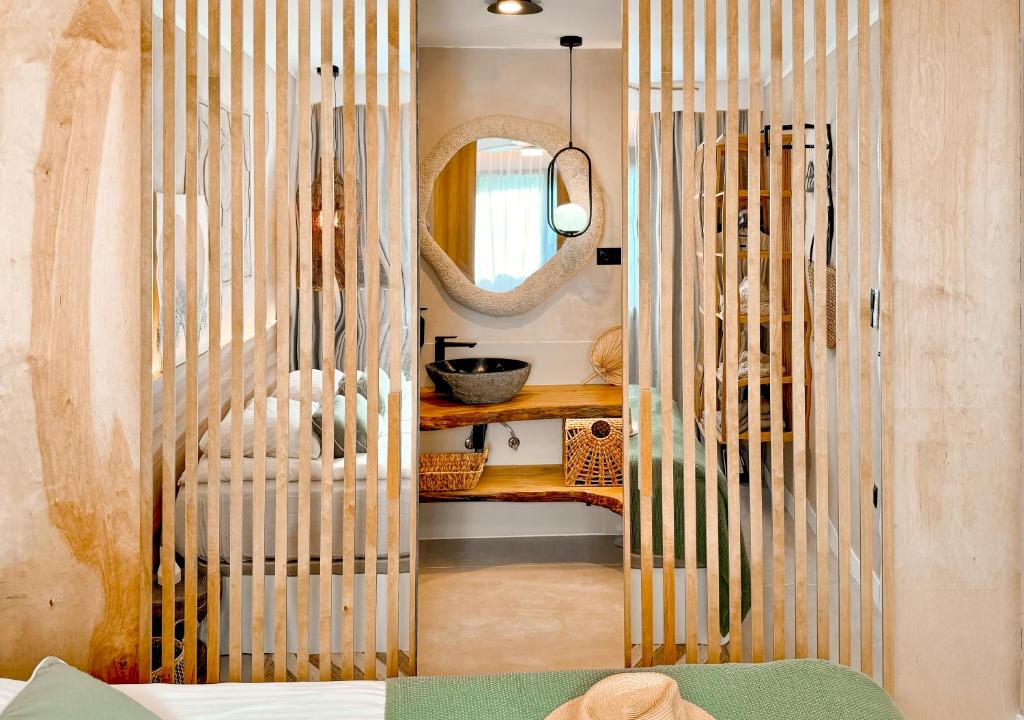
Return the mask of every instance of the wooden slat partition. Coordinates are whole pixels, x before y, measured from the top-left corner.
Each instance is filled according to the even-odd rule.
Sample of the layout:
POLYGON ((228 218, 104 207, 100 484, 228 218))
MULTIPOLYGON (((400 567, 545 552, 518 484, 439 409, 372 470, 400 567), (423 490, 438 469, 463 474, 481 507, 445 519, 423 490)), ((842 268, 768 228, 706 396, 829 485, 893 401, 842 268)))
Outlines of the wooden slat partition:
POLYGON ((186 0, 185 13, 186 34, 185 63, 185 139, 184 186, 186 197, 186 275, 185 279, 186 313, 185 327, 186 359, 185 460, 184 491, 186 495, 185 523, 189 531, 186 537, 184 560, 184 670, 186 677, 193 678, 196 672, 197 634, 197 588, 198 580, 196 524, 197 520, 196 497, 198 489, 196 475, 198 456, 198 234, 197 162, 198 153, 198 0, 186 0))
MULTIPOLYGON (((208 0, 208 124, 210 137, 221 137, 221 60, 220 56, 221 16, 220 0, 208 0)), ((213 214, 209 212, 209 258, 217 260, 208 263, 209 283, 209 348, 221 348, 221 222, 212 222, 213 214)), ((212 683, 220 680, 220 622, 221 576, 219 571, 207 571, 207 681, 212 683)), ((207 557, 220 559, 220 472, 215 478, 208 478, 212 491, 207 494, 207 557)), ((220 419, 222 403, 220 382, 208 382, 208 446, 214 448, 221 447, 220 419)), ((210 153, 208 160, 207 201, 210 208, 221 207, 221 153, 210 153)), ((221 352, 210 352, 208 361, 210 378, 221 378, 221 352)))
MULTIPOLYGON (((289 367, 289 337, 288 328, 289 289, 292 285, 292 245, 290 241, 291 214, 289 210, 289 163, 276 162, 275 199, 276 227, 275 248, 276 252, 275 305, 278 320, 275 393, 280 408, 289 407, 288 371, 289 367)), ((287 527, 288 469, 286 463, 277 463, 275 483, 274 554, 274 681, 284 681, 286 677, 287 625, 287 527)), ((288 147, 289 127, 288 99, 289 91, 289 73, 277 72, 276 77, 275 110, 276 118, 276 148, 288 147)), ((277 0, 276 7, 275 65, 279 68, 288 67, 288 0, 277 0)), ((277 448, 287 447, 288 441, 288 412, 278 412, 275 444, 277 448)))
MULTIPOLYGON (((705 478, 718 478, 717 366, 718 360, 714 339, 717 335, 717 265, 715 261, 717 249, 717 207, 712 198, 716 192, 718 179, 716 143, 717 135, 717 0, 705 0, 705 24, 704 45, 705 49, 704 106, 705 113, 703 167, 703 246, 704 260, 703 343, 705 478)), ((705 482, 706 556, 708 607, 707 618, 708 662, 714 664, 720 660, 720 639, 719 612, 720 608, 717 497, 717 482, 705 482)))
POLYGON ((642 200, 638 209, 639 304, 638 313, 639 336, 649 345, 641 348, 638 359, 639 397, 639 442, 640 450, 638 466, 641 570, 641 666, 653 665, 654 644, 653 625, 653 543, 652 520, 652 477, 651 454, 653 442, 653 423, 651 403, 652 365, 649 344, 652 340, 651 295, 651 180, 651 0, 639 0, 639 107, 638 148, 639 196, 642 200))
POLYGON ((154 261, 155 223, 152 190, 154 178, 153 157, 153 15, 148 10, 139 13, 140 61, 140 202, 139 251, 140 265, 139 286, 140 357, 139 376, 140 388, 139 425, 140 433, 139 544, 140 548, 138 666, 140 670, 140 682, 148 681, 152 661, 153 542, 153 519, 155 512, 153 485, 153 408, 152 376, 154 356, 154 261))
MULTIPOLYGON (((377 622, 377 583, 379 462, 380 389, 379 378, 380 342, 379 322, 369 322, 367 329, 368 420, 367 431, 367 473, 365 499, 365 556, 370 562, 365 563, 365 616, 363 677, 368 680, 375 680, 377 676, 376 648, 377 622)), ((371 269, 367 271, 367 314, 369 318, 378 318, 380 314, 380 273, 372 270, 380 267, 380 217, 378 162, 379 153, 378 122, 378 28, 376 0, 365 0, 366 33, 365 44, 366 84, 366 223, 367 253, 365 267, 371 269)))
MULTIPOLYGON (((323 327, 333 327, 335 314, 335 236, 334 227, 335 207, 334 89, 333 60, 333 2, 321 2, 320 68, 321 96, 320 112, 319 169, 321 200, 321 253, 320 264, 322 276, 321 315, 323 327)), ((321 484, 319 558, 333 557, 333 503, 327 500, 333 498, 334 423, 321 422, 321 484)), ((323 571, 323 562, 319 576, 319 680, 330 680, 332 671, 331 648, 333 622, 332 573, 323 571)), ((335 350, 333 333, 321 334, 321 367, 324 378, 334 378, 335 350)), ((335 387, 333 382, 323 382, 320 401, 323 408, 334 408, 335 387)), ((351 238, 347 218, 354 213, 348 212, 346 216, 346 239, 351 238)), ((346 188, 355 184, 348 175, 346 166, 346 188)), ((346 195, 345 208, 353 208, 352 204, 346 195)), ((346 135, 345 146, 347 151, 351 148, 346 135)), ((346 530, 349 521, 344 519, 346 530)))
MULTIPOLYGON (((387 117, 388 139, 388 273, 390 334, 389 361, 389 376, 395 380, 401 377, 402 279, 401 244, 401 209, 398 201, 401 196, 401 145, 402 139, 400 101, 400 33, 399 0, 389 0, 387 32, 388 44, 388 98, 387 117)), ((388 532, 387 572, 387 624, 386 673, 388 677, 398 676, 399 650, 399 573, 401 458, 401 392, 392 384, 388 397, 387 430, 388 451, 387 466, 388 532)))
POLYGON ((728 574, 730 581, 729 610, 729 657, 731 662, 740 662, 742 650, 742 624, 741 593, 736 591, 742 584, 741 562, 739 416, 739 287, 738 283, 739 229, 739 41, 738 0, 726 0, 727 68, 727 105, 726 142, 724 256, 726 284, 725 328, 726 348, 723 378, 724 388, 723 421, 727 442, 728 517, 728 539, 729 545, 728 574))
MULTIPOLYGON (((410 590, 409 595, 409 617, 413 619, 417 617, 418 585, 418 510, 419 494, 418 481, 410 484, 410 494, 407 501, 411 506, 408 534, 410 538, 409 557, 410 590)), ((413 70, 409 75, 410 98, 414 100, 418 98, 418 45, 415 33, 411 33, 408 39, 409 45, 409 65, 413 70)), ((413 620, 409 626, 408 675, 417 675, 417 626, 413 620)), ((418 263, 412 263, 409 268, 410 297, 419 299, 419 280, 418 263)), ((409 327, 410 348, 418 348, 420 343, 419 324, 413 321, 409 327)), ((418 132, 412 131, 410 136, 411 157, 419 158, 418 139, 418 132)), ((416 178, 412 178, 404 191, 410 193, 418 193, 418 182, 416 178)), ((417 18, 418 9, 417 0, 409 0, 409 12, 411 18, 417 18)), ((410 409, 414 427, 418 427, 419 417, 418 403, 410 409)), ((418 477, 418 463, 414 468, 413 477, 418 477)), ((412 244, 415 248, 418 243, 414 240, 412 244)), ((412 256, 419 257, 415 251, 412 256)), ((414 20, 412 27, 417 27, 414 20)), ((413 367, 417 367, 418 363, 414 363, 413 367)))
MULTIPOLYGON (((231 413, 233 418, 241 418, 244 408, 244 353, 243 232, 244 227, 243 204, 243 158, 244 48, 243 24, 244 4, 242 0, 232 0, 230 37, 231 49, 230 75, 231 79, 230 129, 231 143, 231 379, 231 413)), ((241 681, 242 603, 242 545, 243 531, 242 482, 243 427, 241 422, 233 422, 231 426, 231 447, 229 513, 229 566, 230 570, 229 583, 230 612, 229 627, 229 680, 235 682, 241 681)))
POLYGON ((873 578, 874 557, 873 498, 872 378, 871 307, 870 298, 872 278, 867 268, 872 267, 871 220, 872 200, 871 196, 872 138, 870 0, 857 0, 857 152, 857 221, 858 273, 856 313, 859 338, 857 353, 858 396, 857 403, 859 415, 857 473, 860 481, 855 489, 859 497, 860 557, 860 670, 871 677, 874 669, 873 646, 874 625, 873 578))
POLYGON ((892 137, 892 38, 890 21, 892 10, 889 0, 879 0, 880 46, 880 106, 879 110, 880 180, 880 293, 881 355, 880 372, 882 425, 880 438, 882 449, 881 475, 882 579, 882 670, 883 686, 891 695, 894 691, 894 640, 893 633, 894 611, 894 560, 895 550, 893 546, 894 522, 894 417, 893 357, 894 353, 893 300, 893 272, 892 137))
MULTIPOLYGON (((162 368, 168 377, 175 364, 175 332, 174 313, 167 309, 175 295, 175 172, 175 65, 176 27, 173 22, 163 22, 163 70, 162 79, 163 111, 162 186, 164 190, 163 220, 162 334, 162 368)), ((175 451, 176 437, 174 383, 166 383, 163 400, 163 444, 161 527, 162 537, 160 562, 162 573, 162 608, 174 608, 175 451)), ((169 682, 174 656, 174 623, 163 621, 161 625, 161 664, 163 680, 169 682)), ((175 0, 163 0, 163 18, 176 18, 175 0)))
MULTIPOLYGON (((659 368, 661 436, 659 440, 662 456, 660 481, 661 485, 663 614, 663 651, 659 662, 669 664, 676 661, 675 624, 676 609, 675 594, 675 526, 672 520, 675 516, 674 463, 673 362, 660 362, 659 368)), ((673 120, 672 103, 673 57, 673 16, 671 3, 661 2, 661 29, 660 156, 660 292, 662 297, 672 297, 674 285, 674 253, 673 120)), ((659 338, 664 357, 671 358, 673 345, 672 304, 664 302, 659 305, 659 338)))
MULTIPOLYGON (((401 502, 416 502, 415 488, 402 493, 403 350, 410 302, 417 292, 403 229, 412 190, 402 163, 414 148, 414 111, 406 118, 402 103, 407 87, 415 97, 415 74, 401 73, 406 61, 415 68, 416 39, 401 35, 415 9, 391 0, 387 6, 387 68, 380 60, 378 3, 367 0, 319 4, 321 117, 317 157, 312 157, 311 0, 299 0, 295 25, 289 22, 289 0, 229 0, 209 0, 202 24, 197 0, 162 0, 162 53, 157 68, 151 58, 154 15, 144 11, 140 22, 141 120, 146 133, 161 121, 159 178, 154 177, 153 136, 145 134, 141 150, 140 309, 155 322, 142 326, 142 457, 160 453, 140 475, 142 494, 139 660, 149 668, 153 610, 153 512, 160 523, 162 680, 172 679, 176 626, 183 641, 186 681, 220 681, 224 649, 228 681, 307 679, 312 671, 322 679, 377 677, 378 631, 387 631, 386 674, 415 671, 415 619, 406 637, 398 633, 407 611, 415 616, 415 511, 402 528, 401 502), (334 423, 323 422, 320 457, 313 459, 313 404, 333 408, 338 389, 328 380, 313 398, 313 364, 329 379, 335 373, 335 289, 343 284, 345 396, 356 398, 358 371, 366 369, 370 432, 365 519, 358 517, 356 462, 344 465, 341 513, 334 509, 334 423), (355 557, 359 532, 372 559, 381 554, 378 490, 387 473, 387 628, 378 628, 378 564, 355 557), (322 177, 323 238, 316 252, 324 292, 314 296, 312 195, 314 174, 322 177), (381 400, 382 299, 386 263, 389 395, 381 400), (335 247, 335 173, 341 163, 344 177, 344 247, 335 247), (387 137, 381 137, 378 75, 387 71, 387 137), (335 99, 335 30, 340 30, 344 96, 335 99), (298 458, 290 458, 290 402, 297 393, 298 458), (342 106, 343 157, 336 158, 334 105, 342 106), (366 135, 359 133, 359 83, 366 83, 366 135), (313 462, 318 462, 319 517, 312 518, 313 462), (387 422, 387 464, 378 461, 380 424, 387 422), (400 538, 412 537, 407 587, 400 538), (162 378, 153 376, 153 353, 159 333, 162 378), (154 181, 165 198, 160 218, 154 218, 154 181), (183 193, 185 221, 175 238, 176 208, 183 193), (356 54, 365 50, 367 77, 357 76, 356 54), (175 337, 184 337, 184 361, 176 367, 175 337), (359 295, 366 291, 369 322, 359 316, 359 295), (174 588, 175 558, 183 569, 184 583, 174 588), (344 277, 335 277, 335 256, 345 257, 344 277), (222 94, 222 64, 230 71, 228 93, 222 94), (159 99, 152 96, 154 68, 162 85, 159 99), (359 367, 359 344, 369 349, 365 368, 359 367), (276 400, 278 413, 268 428, 268 406, 276 400), (221 423, 230 412, 230 438, 224 438, 221 423), (305 60, 290 70, 289 50, 305 60), (387 151, 386 183, 377 168, 387 151), (290 129, 299 139, 289 158, 290 129), (204 228, 201 203, 207 203, 209 226, 204 228), (291 486, 289 468, 297 468, 298 482, 291 486), (209 57, 201 79, 201 50, 209 57), (163 482, 157 501, 151 483, 163 482), (408 639, 408 663, 399 662, 408 639), (203 606, 203 565, 208 591, 203 606), (314 348, 314 319, 321 332, 314 348), (358 164, 362 141, 366 167, 358 164), (288 531, 292 512, 298 530, 288 531)), ((356 457, 356 402, 346 403, 345 454, 356 457)))
POLYGON ((782 418, 782 366, 783 308, 782 285, 783 128, 782 52, 783 48, 782 25, 783 15, 782 0, 771 0, 770 17, 770 142, 769 279, 769 377, 771 486, 773 619, 772 623, 773 659, 783 659, 786 651, 785 576, 784 445, 782 418))
POLYGON ((296 676, 299 681, 307 681, 309 673, 310 597, 311 432, 312 378, 312 304, 311 145, 310 67, 306 60, 310 56, 310 0, 299 0, 297 21, 298 51, 298 106, 297 118, 299 143, 298 182, 299 193, 298 212, 299 224, 298 243, 300 297, 299 302, 299 395, 300 411, 297 547, 296 617, 297 621, 296 656, 296 676))
MULTIPOLYGON (((624 309, 624 322, 636 322, 639 401, 639 549, 626 547, 627 615, 634 583, 632 552, 639 552, 640 644, 637 655, 626 618, 627 656, 629 663, 676 662, 675 626, 685 622, 686 662, 704 660, 699 629, 707 621, 707 662, 816 656, 873 673, 875 667, 874 458, 882 447, 882 507, 891 488, 891 388, 883 357, 880 401, 873 393, 874 332, 872 295, 881 265, 881 323, 886 323, 891 211, 884 187, 892 162, 886 145, 888 98, 872 108, 872 14, 867 0, 856 0, 857 66, 850 68, 850 0, 747 0, 747 33, 741 35, 740 0, 705 1, 703 27, 695 27, 695 0, 626 0, 623 4, 623 68, 629 70, 630 41, 639 41, 632 66, 638 134, 630 146, 628 93, 623 93, 623 152, 633 151, 634 164, 623 163, 623 180, 639 189, 623 241, 640 243, 626 272, 625 298, 632 289, 638 306, 624 309), (672 545, 679 528, 661 526, 664 617, 654 617, 656 572, 647 559, 652 547, 652 488, 660 481, 663 518, 682 504, 685 619, 677 616, 672 545), (696 423, 703 429, 706 478, 717 478, 723 450, 728 527, 718 528, 718 484, 705 482, 706 548, 696 547, 696 423), (680 493, 663 465, 672 463, 667 405, 675 400, 695 415, 683 428, 683 481, 680 493), (651 27, 660 19, 660 108, 651 107, 651 27), (662 437, 653 437, 652 342, 658 338, 662 437), (728 577, 728 652, 721 646, 719 581, 728 577), (704 143, 694 154, 696 81, 702 80, 704 143), (742 610, 742 542, 750 557, 750 625, 742 610), (740 134, 743 55, 748 57, 747 134, 740 134), (662 442, 662 478, 650 477, 651 444, 662 442), (874 166, 873 121, 881 117, 881 165, 874 166), (659 172, 652 175, 651 129, 660 131, 659 172), (720 77, 725 80, 725 133, 718 137, 720 77), (719 66, 717 24, 724 17, 725 67, 719 66), (698 586, 697 551, 705 551, 707 587, 698 586), (659 243, 652 246, 651 207, 660 208, 659 243), (881 216, 881 259, 874 256, 876 206, 881 216), (749 523, 743 518, 742 471, 749 482, 749 523), (728 538, 727 568, 719 567, 719 538, 728 538), (739 247, 742 209, 747 211, 747 247, 739 247), (740 280, 748 282, 747 311, 741 311, 740 280), (762 483, 767 472, 771 511, 766 515, 762 483), (882 417, 880 441, 873 437, 879 401, 882 417), (703 77, 695 77, 696 53, 703 51, 703 77), (876 171, 884 178, 881 198, 872 180, 876 171), (673 383, 672 369, 695 382, 673 383), (741 351, 748 356, 746 377, 741 377, 741 351), (707 600, 707 618, 698 618, 697 608, 707 600), (671 289, 685 288, 674 308, 671 289), (767 378, 759 372, 762 355, 767 355, 767 378), (761 49, 767 43, 769 65, 763 67, 761 49), (810 224, 817 238, 809 258, 810 224), (682 223, 673 216, 681 200, 682 223), (660 110, 657 129, 650 114, 660 110)), ((889 685, 891 638, 883 629, 883 679, 889 685)), ((888 37, 882 7, 882 85, 887 82, 888 37)), ((891 547, 883 547, 883 585, 891 576, 891 547)), ((883 514, 883 543, 891 536, 891 516, 883 514)), ((882 347, 892 340, 883 329, 882 347)))
MULTIPOLYGON (((344 478, 344 516, 342 520, 343 544, 343 572, 342 679, 351 679, 354 673, 353 669, 356 495, 355 463, 345 463, 344 478)), ((356 200, 355 72, 355 0, 343 0, 343 58, 344 82, 343 148, 346 208, 355 208, 356 200)), ((347 211, 344 218, 345 228, 345 281, 344 304, 345 326, 345 398, 356 398, 357 340, 357 289, 358 241, 355 212, 347 211)), ((344 444, 345 456, 351 458, 356 456, 356 433, 346 432, 344 444)), ((356 427, 356 403, 345 402, 346 428, 356 427)))
MULTIPOLYGON (((794 258, 791 264, 792 332, 792 386, 794 531, 794 591, 795 597, 794 648, 796 658, 805 658, 809 655, 807 548, 807 453, 806 388, 807 380, 805 316, 806 306, 806 265, 803 259, 803 248, 805 244, 806 196, 804 192, 794 192, 792 198, 792 234, 790 245, 794 258)), ((804 127, 806 123, 806 86, 804 62, 795 62, 792 70, 793 107, 792 178, 796 179, 804 177, 806 165, 806 147, 804 127)), ((805 0, 793 0, 792 20, 793 58, 805 57, 805 0)))
MULTIPOLYGON (((621 276, 621 298, 629 298, 631 268, 628 261, 630 250, 630 226, 629 213, 624 211, 629 207, 630 135, 630 90, 628 81, 630 64, 630 0, 621 0, 621 72, 623 80, 621 84, 621 142, 620 147, 621 205, 624 210, 621 215, 621 228, 622 256, 626 259, 621 276)), ((632 634, 632 565, 630 492, 623 492, 623 639, 624 667, 632 666, 633 649, 632 634)), ((623 428, 632 427, 629 399, 630 355, 628 348, 623 347, 623 369, 622 412, 623 428)), ((629 467, 631 451, 629 433, 623 433, 623 467, 629 467)), ((630 319, 629 302, 622 302, 621 322, 623 330, 629 327, 630 319)))
MULTIPOLYGON (((817 625, 816 643, 818 659, 830 659, 829 583, 830 577, 829 520, 829 480, 827 386, 826 382, 815 382, 814 387, 814 455, 817 558, 817 625)), ((823 230, 827 225, 827 194, 818 190, 815 194, 815 240, 813 255, 814 278, 813 319, 814 367, 824 369, 827 363, 826 332, 827 317, 826 298, 826 251, 827 239, 823 230)), ((816 168, 827 168, 826 126, 827 122, 826 4, 825 0, 814 0, 814 162, 816 168)))
MULTIPOLYGON (((267 385, 261 380, 267 377, 267 278, 266 148, 267 144, 266 110, 266 0, 254 0, 252 21, 253 31, 253 200, 253 247, 254 321, 255 343, 254 375, 262 381, 254 383, 254 424, 253 477, 266 478, 267 434, 267 385)), ((252 642, 250 676, 256 682, 264 680, 264 638, 265 618, 264 586, 266 490, 265 483, 253 487, 251 532, 252 540, 252 642)))
POLYGON ((849 326, 849 252, 848 247, 849 225, 849 169, 848 126, 849 103, 848 15, 847 0, 835 0, 836 46, 836 100, 834 141, 836 168, 835 197, 835 242, 836 308, 837 418, 837 475, 838 585, 839 663, 851 665, 851 575, 850 571, 851 531, 851 465, 850 416, 854 404, 850 394, 850 373, 851 345, 847 338, 849 326))
POLYGON ((748 7, 749 84, 748 137, 748 251, 752 233, 756 239, 757 252, 749 252, 747 261, 748 301, 747 335, 749 368, 753 368, 756 359, 757 372, 748 371, 748 435, 747 450, 748 482, 750 503, 751 563, 751 655, 753 662, 762 662, 764 658, 764 589, 763 548, 761 406, 761 383, 760 360, 762 354, 761 341, 761 240, 760 235, 762 200, 761 154, 762 150, 760 128, 761 102, 761 0, 750 0, 748 7), (749 312, 749 308, 758 308, 758 312, 749 312))
MULTIPOLYGON (((687 419, 683 428, 684 480, 684 536, 686 663, 696 663, 698 658, 698 602, 696 525, 697 521, 696 488, 696 425, 687 419)), ((685 149, 695 147, 695 29, 694 25, 695 0, 683 0, 682 9, 683 75, 683 97, 682 142, 685 149)), ((694 223, 690 219, 696 216, 697 171, 693 153, 683 152, 682 214, 682 286, 686 288, 694 287, 696 276, 695 258, 697 248, 694 223)), ((695 320, 694 293, 684 292, 682 296, 682 333, 681 352, 685 378, 695 378, 696 361, 695 320)), ((693 382, 683 382, 682 403, 685 413, 695 405, 695 390, 693 382)))

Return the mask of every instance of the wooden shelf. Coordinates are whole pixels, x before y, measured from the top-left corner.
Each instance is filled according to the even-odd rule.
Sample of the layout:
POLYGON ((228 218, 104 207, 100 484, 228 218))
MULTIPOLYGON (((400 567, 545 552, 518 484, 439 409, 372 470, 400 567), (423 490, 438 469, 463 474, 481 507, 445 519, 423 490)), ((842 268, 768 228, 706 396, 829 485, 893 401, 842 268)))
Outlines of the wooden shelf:
POLYGON ((419 491, 419 502, 481 501, 504 502, 580 502, 608 509, 621 515, 623 511, 623 487, 565 486, 562 465, 525 465, 521 466, 486 466, 477 486, 471 490, 436 492, 419 491))
POLYGON ((514 398, 504 403, 484 405, 471 405, 455 402, 446 395, 427 389, 420 389, 420 430, 437 430, 503 422, 551 419, 616 417, 621 416, 623 391, 621 386, 594 384, 590 385, 528 385, 514 398))

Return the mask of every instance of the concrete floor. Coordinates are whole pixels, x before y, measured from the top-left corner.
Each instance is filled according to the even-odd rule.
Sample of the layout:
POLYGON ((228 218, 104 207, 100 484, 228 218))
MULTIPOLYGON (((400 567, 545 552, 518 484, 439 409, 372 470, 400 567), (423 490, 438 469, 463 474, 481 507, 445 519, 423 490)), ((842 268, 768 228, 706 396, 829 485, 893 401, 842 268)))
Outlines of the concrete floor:
MULTIPOLYGON (((421 542, 421 566, 419 590, 419 669, 422 674, 470 674, 622 666, 622 588, 621 551, 607 535, 577 538, 541 538, 438 541, 421 542)), ((786 600, 784 623, 788 658, 795 655, 795 547, 793 518, 786 513, 786 574, 782 584, 786 600)), ((764 532, 763 553, 765 573, 762 585, 765 613, 765 646, 770 655, 773 627, 772 604, 775 582, 771 575, 772 557, 770 495, 765 491, 762 512, 764 532)), ((816 655, 816 536, 808 527, 808 627, 809 654, 816 655)), ((838 661, 838 565, 834 551, 829 551, 829 618, 831 658, 838 661)), ((859 584, 851 580, 851 664, 859 668, 859 584)), ((874 613, 874 672, 878 678, 881 666, 881 617, 877 606, 874 613)), ((742 627, 744 658, 750 658, 751 620, 749 613, 742 627)), ((749 551, 749 502, 744 490, 742 518, 749 551)))

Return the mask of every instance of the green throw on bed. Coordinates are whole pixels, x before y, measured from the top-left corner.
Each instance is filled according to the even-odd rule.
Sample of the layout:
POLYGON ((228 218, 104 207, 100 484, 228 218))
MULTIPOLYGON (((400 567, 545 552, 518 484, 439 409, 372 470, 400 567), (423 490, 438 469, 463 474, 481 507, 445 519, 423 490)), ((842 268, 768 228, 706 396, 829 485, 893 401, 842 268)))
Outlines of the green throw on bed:
MULTIPOLYGON (((718 541, 720 610, 719 615, 720 631, 723 637, 729 632, 730 591, 729 568, 728 505, 728 489, 726 476, 719 471, 717 479, 718 487, 717 533, 718 541)), ((675 549, 676 567, 683 568, 685 531, 684 524, 684 467, 687 460, 683 453, 683 419, 677 406, 673 406, 674 472, 675 549)), ((656 557, 662 555, 661 468, 662 463, 661 440, 661 401, 655 393, 652 399, 653 431, 653 490, 652 513, 653 551, 656 557)), ((696 446, 696 538, 698 567, 706 567, 705 448, 699 441, 696 446)), ((630 530, 632 552, 638 554, 640 546, 639 495, 637 478, 638 448, 638 436, 632 436, 631 441, 630 530)), ((741 597, 742 613, 745 618, 750 606, 750 573, 745 541, 741 540, 741 597)), ((639 422, 638 389, 634 386, 630 386, 630 405, 634 424, 639 422)))
MULTIPOLYGON (((682 697, 702 707, 719 720, 901 720, 901 716, 884 691, 869 678, 853 670, 818 660, 794 660, 755 665, 681 665, 653 668, 677 680, 682 697)), ((596 681, 621 670, 580 670, 560 672, 528 673, 471 677, 420 677, 389 680, 387 686, 385 720, 542 720, 559 705, 584 693, 596 681)))

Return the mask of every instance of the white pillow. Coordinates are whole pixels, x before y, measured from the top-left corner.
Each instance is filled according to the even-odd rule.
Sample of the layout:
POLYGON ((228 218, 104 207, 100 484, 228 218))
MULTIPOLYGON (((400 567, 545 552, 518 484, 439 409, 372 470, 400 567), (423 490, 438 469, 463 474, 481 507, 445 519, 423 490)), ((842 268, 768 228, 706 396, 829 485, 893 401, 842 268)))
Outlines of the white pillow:
MULTIPOLYGON (((266 454, 270 457, 278 457, 276 438, 277 433, 278 399, 270 395, 266 400, 266 454)), ((300 412, 300 401, 289 401, 288 426, 288 438, 287 457, 299 458, 300 412)), ((254 457, 254 432, 255 410, 254 404, 251 400, 243 412, 242 444, 244 457, 254 457)), ((232 416, 230 410, 220 424, 220 457, 231 457, 232 416)), ((320 441, 315 432, 310 432, 310 459, 320 459, 321 451, 320 441)), ((200 443, 201 450, 206 453, 209 440, 207 432, 200 443)))
MULTIPOLYGON (((311 370, 312 388, 311 398, 314 403, 321 401, 323 394, 323 372, 319 369, 311 370)), ((301 371, 297 370, 289 373, 288 380, 289 400, 296 400, 300 397, 301 379, 301 371)), ((334 381, 335 394, 340 394, 336 391, 343 379, 343 373, 335 368, 334 374, 335 382, 334 381)))

